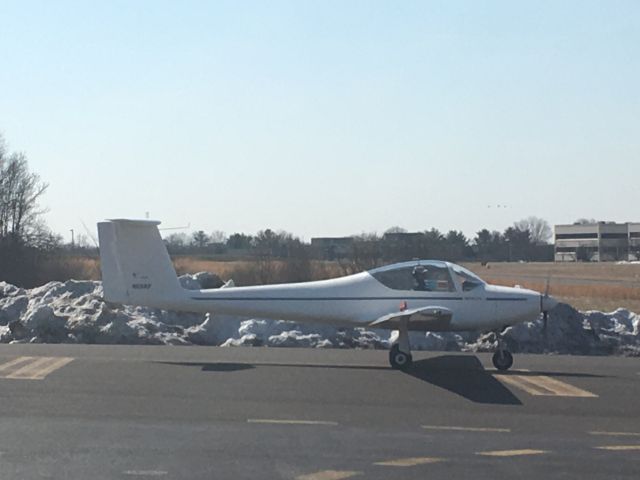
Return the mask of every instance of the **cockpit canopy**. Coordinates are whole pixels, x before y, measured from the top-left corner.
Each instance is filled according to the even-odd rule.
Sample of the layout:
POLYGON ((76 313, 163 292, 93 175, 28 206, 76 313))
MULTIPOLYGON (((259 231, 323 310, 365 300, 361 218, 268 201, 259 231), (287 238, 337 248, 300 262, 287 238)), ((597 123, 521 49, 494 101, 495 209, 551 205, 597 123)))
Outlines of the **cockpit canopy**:
POLYGON ((414 261, 382 267, 369 271, 374 278, 387 287, 394 290, 440 292, 470 291, 486 284, 480 278, 465 268, 458 265, 442 261, 414 261))

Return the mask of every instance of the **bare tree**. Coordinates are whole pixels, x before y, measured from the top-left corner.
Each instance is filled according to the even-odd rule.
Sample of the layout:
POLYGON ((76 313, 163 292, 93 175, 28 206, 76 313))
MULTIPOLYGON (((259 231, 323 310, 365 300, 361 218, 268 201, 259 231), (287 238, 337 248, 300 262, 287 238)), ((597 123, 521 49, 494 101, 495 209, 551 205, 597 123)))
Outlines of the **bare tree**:
POLYGON ((215 243, 222 244, 227 242, 227 236, 224 231, 217 230, 213 230, 209 236, 210 242, 215 243))
POLYGON ((383 260, 383 252, 380 238, 377 233, 371 232, 353 236, 354 240, 351 253, 351 262, 345 263, 341 261, 341 266, 344 272, 348 274, 354 273, 373 268, 381 265, 383 260))
POLYGON ((48 185, 40 180, 38 175, 29 171, 26 157, 20 153, 7 154, 0 137, 0 239, 16 243, 24 243, 29 235, 35 234, 39 227, 38 223, 41 215, 46 211, 38 207, 38 201, 47 189, 48 185))
POLYGON ((277 274, 278 266, 275 258, 278 254, 281 237, 271 229, 266 229, 258 232, 253 238, 253 243, 257 273, 257 277, 260 283, 265 284, 274 283, 277 274))
POLYGON ((75 247, 81 249, 88 249, 92 247, 92 245, 87 235, 85 234, 80 233, 75 236, 75 247))
POLYGON ((530 241, 535 244, 547 244, 551 238, 552 234, 550 225, 547 221, 541 218, 533 216, 531 216, 514 223, 515 230, 516 229, 523 232, 528 230, 530 241))
POLYGON ((3 140, 0 135, 0 279, 22 286, 34 286, 40 281, 44 270, 43 264, 52 252, 60 247, 61 237, 52 233, 40 218, 45 210, 39 207, 38 203, 47 188, 47 184, 41 181, 38 175, 29 171, 27 160, 23 153, 8 153, 3 140))
POLYGON ((186 233, 182 232, 177 233, 173 233, 169 235, 164 238, 164 242, 170 254, 182 253, 189 244, 189 239, 186 233))

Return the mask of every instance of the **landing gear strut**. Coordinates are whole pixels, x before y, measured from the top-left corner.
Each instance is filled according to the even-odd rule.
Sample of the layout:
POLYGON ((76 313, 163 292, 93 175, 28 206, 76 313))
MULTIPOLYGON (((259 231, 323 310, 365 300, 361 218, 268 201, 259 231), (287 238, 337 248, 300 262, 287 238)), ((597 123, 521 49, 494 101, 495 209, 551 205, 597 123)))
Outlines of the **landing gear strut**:
POLYGON ((493 354, 492 361, 495 368, 501 371, 505 371, 509 369, 513 364, 513 357, 511 353, 506 349, 502 335, 501 331, 496 333, 498 342, 497 351, 493 354))
POLYGON ((392 346, 389 353, 389 361, 392 367, 393 368, 403 370, 408 368, 412 363, 412 358, 408 333, 408 323, 406 319, 401 319, 398 330, 399 334, 396 342, 392 346))

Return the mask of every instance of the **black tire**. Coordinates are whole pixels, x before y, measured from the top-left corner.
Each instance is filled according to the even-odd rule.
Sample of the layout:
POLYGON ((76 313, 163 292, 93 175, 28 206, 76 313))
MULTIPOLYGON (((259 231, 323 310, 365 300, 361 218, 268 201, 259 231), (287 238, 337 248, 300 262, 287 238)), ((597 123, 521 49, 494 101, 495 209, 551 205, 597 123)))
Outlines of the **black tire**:
POLYGON ((412 355, 404 352, 400 351, 398 345, 393 345, 389 352, 389 361, 392 368, 400 370, 404 370, 408 368, 412 363, 412 355))
POLYGON ((492 358, 492 361, 496 369, 501 371, 505 371, 509 369, 513 364, 513 356, 509 351, 505 350, 499 350, 495 352, 492 358))

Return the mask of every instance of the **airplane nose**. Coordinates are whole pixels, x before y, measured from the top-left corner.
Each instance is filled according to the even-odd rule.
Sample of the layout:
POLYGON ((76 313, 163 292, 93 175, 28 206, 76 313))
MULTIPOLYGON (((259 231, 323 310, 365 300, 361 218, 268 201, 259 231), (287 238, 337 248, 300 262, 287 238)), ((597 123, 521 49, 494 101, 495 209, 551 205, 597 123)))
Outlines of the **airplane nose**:
POLYGON ((557 306, 559 302, 553 297, 552 296, 544 295, 545 296, 541 296, 541 309, 543 312, 547 312, 551 310, 557 306))

